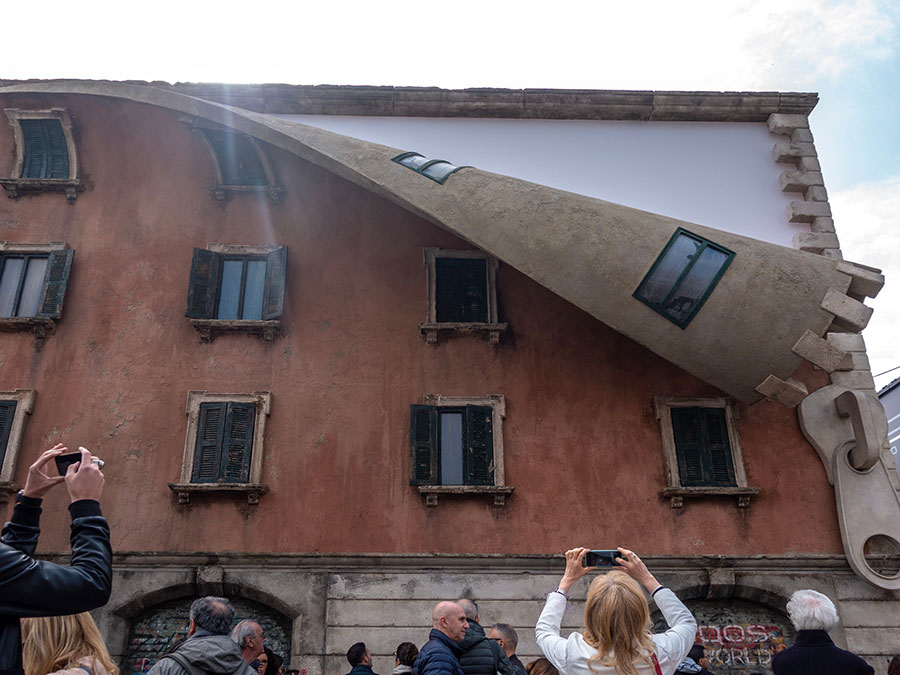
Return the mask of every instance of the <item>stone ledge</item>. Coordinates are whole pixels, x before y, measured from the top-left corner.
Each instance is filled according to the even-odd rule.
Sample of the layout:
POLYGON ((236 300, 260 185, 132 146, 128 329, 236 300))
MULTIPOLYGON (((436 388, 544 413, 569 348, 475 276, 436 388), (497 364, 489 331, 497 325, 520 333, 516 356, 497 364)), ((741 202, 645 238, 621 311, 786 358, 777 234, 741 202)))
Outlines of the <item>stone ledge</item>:
POLYGON ((274 204, 280 203, 284 190, 283 186, 261 185, 263 186, 249 185, 212 185, 207 187, 207 189, 216 201, 222 203, 226 202, 229 195, 234 194, 249 193, 267 197, 270 202, 274 204))
POLYGON ((449 336, 455 335, 480 334, 487 338, 491 344, 499 344, 501 335, 508 330, 508 323, 488 323, 474 322, 452 323, 447 322, 443 323, 419 323, 419 330, 428 344, 437 344, 440 335, 449 336))
POLYGON ((201 342, 212 342, 217 335, 229 333, 245 333, 258 335, 266 341, 274 340, 281 327, 281 320, 230 320, 208 319, 191 319, 191 323, 200 336, 201 342))
POLYGON ((513 493, 515 487, 509 486, 478 486, 456 485, 420 485, 417 491, 426 498, 426 506, 435 508, 438 504, 438 496, 492 495, 494 506, 505 506, 505 498, 513 493))
POLYGON ((78 193, 83 191, 84 187, 80 180, 74 179, 45 179, 23 178, 0 178, 0 184, 6 192, 8 197, 14 199, 18 198, 21 193, 54 192, 65 192, 67 201, 71 204, 75 202, 78 193))
POLYGON ((684 498, 716 497, 736 497, 738 508, 748 508, 751 499, 759 494, 761 488, 755 487, 714 487, 703 486, 699 487, 666 487, 658 493, 665 498, 670 498, 672 509, 682 508, 684 498))
POLYGON ((192 495, 221 493, 228 494, 246 494, 247 502, 252 505, 258 504, 260 496, 268 492, 268 485, 263 483, 258 484, 246 483, 168 483, 170 490, 177 495, 179 504, 191 504, 192 495))
POLYGON ((10 481, 0 482, 0 504, 9 502, 14 495, 18 494, 19 489, 18 485, 10 481))
POLYGON ((14 332, 33 331, 36 338, 43 339, 55 329, 56 323, 55 319, 40 317, 2 317, 0 320, 0 331, 7 332, 14 332))

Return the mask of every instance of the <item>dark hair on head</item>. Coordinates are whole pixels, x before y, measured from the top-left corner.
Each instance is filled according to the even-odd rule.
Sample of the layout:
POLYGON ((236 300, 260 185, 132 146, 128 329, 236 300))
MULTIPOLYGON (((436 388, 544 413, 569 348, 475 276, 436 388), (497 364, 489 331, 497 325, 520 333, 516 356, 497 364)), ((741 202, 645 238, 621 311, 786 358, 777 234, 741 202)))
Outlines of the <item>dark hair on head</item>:
POLYGON ((418 655, 419 651, 415 644, 408 642, 402 642, 395 650, 396 659, 400 662, 400 665, 404 665, 412 667, 418 655))
POLYGON ((215 635, 228 635, 234 619, 235 612, 226 598, 207 596, 196 600, 191 604, 189 616, 197 628, 205 630, 215 635))
POLYGON ((559 675, 559 671, 557 669, 548 659, 541 657, 529 663, 525 666, 526 673, 529 675, 559 675))
POLYGON ((283 658, 276 654, 268 647, 264 647, 264 651, 268 657, 268 663, 263 675, 276 675, 284 662, 283 658))
POLYGON ((492 631, 497 631, 505 642, 515 651, 518 643, 518 636, 516 631, 511 625, 504 623, 495 623, 492 627, 492 631))
POLYGON ((357 642, 350 647, 347 652, 347 659, 352 668, 362 663, 364 657, 366 652, 366 646, 364 642, 357 642))
POLYGON ((888 670, 888 675, 900 675, 900 655, 896 655, 891 659, 888 670))
POLYGON ((699 644, 694 644, 691 648, 687 656, 695 661, 695 662, 704 657, 705 649, 703 645, 699 644))

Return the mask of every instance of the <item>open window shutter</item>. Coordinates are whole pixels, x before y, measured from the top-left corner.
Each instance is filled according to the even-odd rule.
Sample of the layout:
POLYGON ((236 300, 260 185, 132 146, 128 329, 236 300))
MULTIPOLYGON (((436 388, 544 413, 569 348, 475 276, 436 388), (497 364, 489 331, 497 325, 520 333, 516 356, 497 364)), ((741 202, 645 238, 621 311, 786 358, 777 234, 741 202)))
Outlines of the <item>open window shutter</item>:
POLYGON ((248 483, 250 479, 250 467, 256 411, 256 403, 235 403, 228 403, 225 428, 225 451, 222 458, 222 472, 225 482, 234 483, 248 483))
POLYGON ((191 481, 197 483, 216 482, 219 477, 218 471, 223 444, 226 415, 226 403, 200 403, 197 438, 195 448, 191 481))
POLYGON ((691 407, 689 408, 671 408, 671 414, 681 485, 686 487, 704 485, 703 463, 703 438, 700 426, 699 408, 691 407))
POLYGON ((488 406, 482 406, 468 405, 466 409, 466 431, 465 484, 470 485, 494 485, 493 457, 492 422, 492 408, 488 406))
POLYGON ((0 467, 2 467, 6 452, 12 425, 18 401, 0 400, 0 467))
POLYGON ((45 132, 47 152, 47 170, 46 177, 56 179, 69 179, 69 158, 65 135, 60 120, 56 119, 41 120, 45 132))
POLYGON ((732 454, 728 434, 725 410, 720 408, 702 408, 701 412, 706 450, 709 461, 707 472, 708 484, 719 486, 736 486, 732 454))
POLYGON ((45 136, 43 132, 40 119, 19 119, 24 139, 24 161, 22 169, 21 178, 43 178, 47 177, 48 150, 45 136))
POLYGON ((60 319, 68 279, 75 250, 67 250, 53 251, 49 254, 47 269, 44 280, 44 286, 38 316, 47 318, 60 319))
POLYGON ((189 283, 189 288, 185 316, 190 318, 209 319, 215 318, 216 298, 218 289, 221 255, 204 249, 194 248, 189 283))
POLYGON ((436 439, 437 429, 437 411, 435 406, 423 405, 411 405, 410 422, 410 485, 433 485, 439 483, 438 466, 438 456, 436 439))
POLYGON ((283 314, 283 308, 286 268, 287 247, 280 247, 268 254, 267 258, 264 303, 262 319, 267 320, 277 319, 283 314))

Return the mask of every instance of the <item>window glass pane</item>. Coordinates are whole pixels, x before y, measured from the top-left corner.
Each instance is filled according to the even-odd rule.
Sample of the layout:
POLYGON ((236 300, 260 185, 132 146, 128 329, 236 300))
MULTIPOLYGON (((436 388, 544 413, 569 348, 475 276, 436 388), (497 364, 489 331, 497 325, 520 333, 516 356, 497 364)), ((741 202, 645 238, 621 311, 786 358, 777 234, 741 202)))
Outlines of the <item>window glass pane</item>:
POLYGON ((654 270, 642 283, 637 292, 638 295, 650 303, 659 306, 671 290, 684 270, 690 263, 702 242, 683 234, 676 238, 672 245, 660 259, 654 270))
POLYGON ((207 129, 203 131, 214 147, 222 173, 223 185, 266 185, 268 181, 259 156, 251 143, 243 134, 218 130, 207 129))
POLYGON ((260 320, 262 317, 262 308, 265 282, 266 262, 262 260, 248 260, 247 264, 246 278, 244 290, 244 300, 242 318, 246 320, 260 320))
POLYGON ((677 321, 684 321, 694 310, 727 259, 728 255, 711 247, 707 246, 664 308, 667 314, 677 321))
POLYGON ((435 263, 436 291, 435 296, 436 322, 488 322, 487 261, 483 258, 436 258, 435 263))
POLYGON ((25 279, 21 293, 17 315, 25 317, 28 316, 34 316, 38 313, 39 305, 43 288, 43 282, 48 262, 48 258, 30 258, 25 273, 25 279))
POLYGON ((16 301, 16 296, 24 265, 24 258, 10 258, 8 257, 3 260, 2 276, 0 276, 0 316, 7 317, 14 316, 16 301))
POLYGON ((451 173, 458 168, 450 163, 441 161, 430 165, 421 171, 423 173, 437 180, 442 181, 451 173))
POLYGON ((413 169, 417 169, 430 160, 427 158, 420 155, 412 155, 399 160, 398 162, 408 167, 413 169))
POLYGON ((243 260, 225 260, 223 265, 220 294, 217 318, 227 320, 238 319, 238 314, 243 266, 243 260))
POLYGON ((459 412, 440 412, 440 443, 441 485, 460 485, 464 484, 463 473, 463 414, 459 412))

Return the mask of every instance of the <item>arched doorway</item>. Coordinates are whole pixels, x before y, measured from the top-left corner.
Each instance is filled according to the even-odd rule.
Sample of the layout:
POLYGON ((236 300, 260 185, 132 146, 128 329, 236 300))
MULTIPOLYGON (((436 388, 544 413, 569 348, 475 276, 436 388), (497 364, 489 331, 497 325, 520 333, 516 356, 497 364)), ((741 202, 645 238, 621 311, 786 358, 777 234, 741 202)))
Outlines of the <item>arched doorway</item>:
MULTIPOLYGON (((135 618, 131 626, 121 671, 122 675, 147 672, 153 664, 187 636, 189 611, 191 603, 195 598, 191 597, 159 604, 135 618)), ((268 647, 288 662, 290 658, 291 638, 291 620, 280 613, 262 604, 250 600, 231 598, 230 601, 236 613, 235 623, 243 619, 251 619, 260 623, 266 635, 268 647)))
MULTIPOLYGON (((718 601, 706 600, 685 602, 697 620, 698 626, 697 642, 703 644, 710 661, 709 669, 717 675, 768 675, 772 673, 771 662, 776 653, 793 644, 794 630, 788 618, 779 612, 755 603, 742 600, 733 599, 718 601)), ((654 615, 654 632, 661 632, 667 627, 658 611, 654 615)))

